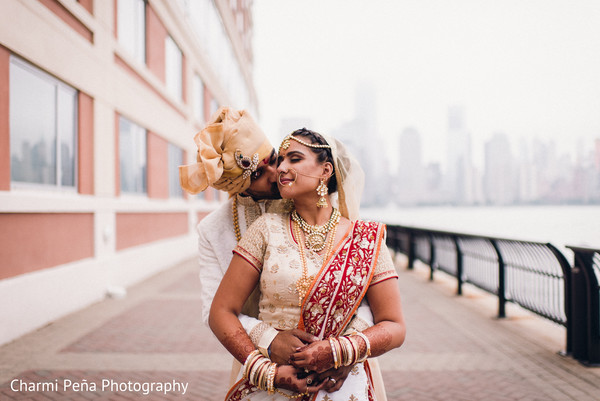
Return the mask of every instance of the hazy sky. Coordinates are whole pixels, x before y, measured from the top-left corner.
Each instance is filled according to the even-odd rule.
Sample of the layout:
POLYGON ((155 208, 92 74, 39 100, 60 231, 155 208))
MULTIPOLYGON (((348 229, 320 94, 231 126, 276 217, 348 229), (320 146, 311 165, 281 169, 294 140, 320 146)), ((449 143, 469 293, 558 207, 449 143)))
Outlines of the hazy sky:
POLYGON ((600 138, 600 0, 254 0, 254 22, 255 80, 259 97, 260 122, 273 141, 282 139, 279 130, 281 118, 300 117, 312 119, 316 131, 328 132, 355 117, 356 85, 367 83, 373 86, 377 99, 377 122, 379 134, 387 139, 388 157, 396 153, 396 139, 405 127, 412 126, 421 133, 425 161, 445 161, 448 105, 464 106, 467 126, 472 135, 475 160, 479 163, 484 142, 498 131, 510 135, 515 153, 522 138, 550 138, 574 154, 578 138, 582 137, 591 150, 594 138, 600 138))

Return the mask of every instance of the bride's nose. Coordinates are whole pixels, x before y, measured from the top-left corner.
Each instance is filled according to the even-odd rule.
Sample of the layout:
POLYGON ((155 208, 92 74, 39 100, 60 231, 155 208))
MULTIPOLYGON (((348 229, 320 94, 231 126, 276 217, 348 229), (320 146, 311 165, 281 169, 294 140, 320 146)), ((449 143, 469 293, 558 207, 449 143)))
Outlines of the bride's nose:
POLYGON ((287 165, 285 161, 282 161, 277 167, 277 172, 280 173, 284 173, 288 171, 288 169, 287 165))

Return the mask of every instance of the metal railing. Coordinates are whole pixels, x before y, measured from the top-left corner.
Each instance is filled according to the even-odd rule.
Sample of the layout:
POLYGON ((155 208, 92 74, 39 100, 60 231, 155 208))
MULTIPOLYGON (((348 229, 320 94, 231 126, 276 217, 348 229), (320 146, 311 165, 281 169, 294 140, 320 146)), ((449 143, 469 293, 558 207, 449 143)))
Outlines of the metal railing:
POLYGON ((469 283, 498 297, 498 318, 506 317, 506 302, 512 302, 538 315, 566 327, 566 347, 565 352, 584 363, 594 365, 600 362, 600 332, 598 328, 599 310, 598 306, 600 267, 600 250, 569 247, 575 254, 576 268, 572 268, 562 253, 551 244, 481 236, 395 225, 388 225, 387 243, 390 248, 408 256, 408 268, 412 269, 417 259, 430 267, 430 280, 433 280, 434 272, 440 270, 455 277, 457 281, 457 294, 461 296, 463 283, 469 283))
POLYGON ((600 249, 568 246, 574 253, 574 263, 572 271, 572 284, 571 291, 573 295, 572 306, 573 347, 572 352, 574 358, 592 366, 600 366, 600 249))

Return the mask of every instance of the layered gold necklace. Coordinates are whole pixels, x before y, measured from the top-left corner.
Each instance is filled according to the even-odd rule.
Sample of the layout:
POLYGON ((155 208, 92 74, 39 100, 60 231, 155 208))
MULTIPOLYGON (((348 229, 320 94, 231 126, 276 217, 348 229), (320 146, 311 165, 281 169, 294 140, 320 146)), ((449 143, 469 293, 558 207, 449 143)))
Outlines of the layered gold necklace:
POLYGON ((321 226, 308 224, 297 212, 296 210, 293 210, 291 216, 294 222, 298 224, 304 232, 306 237, 306 248, 315 252, 321 252, 325 247, 327 234, 339 221, 341 216, 337 208, 333 208, 331 216, 326 224, 321 226))
POLYGON ((308 271, 304 249, 306 247, 311 250, 318 252, 326 248, 327 249, 323 256, 323 262, 325 263, 333 250, 333 246, 338 224, 340 220, 340 214, 338 210, 334 208, 327 224, 320 226, 313 226, 308 224, 302 217, 297 214, 296 209, 292 213, 294 235, 297 240, 302 266, 302 276, 296 281, 296 286, 299 296, 299 306, 301 306, 303 300, 306 295, 311 284, 314 280, 314 276, 308 276, 308 271), (312 235, 317 237, 320 245, 313 247, 309 246, 308 238, 312 235), (302 235, 301 230, 303 231, 307 240, 305 245, 302 235))

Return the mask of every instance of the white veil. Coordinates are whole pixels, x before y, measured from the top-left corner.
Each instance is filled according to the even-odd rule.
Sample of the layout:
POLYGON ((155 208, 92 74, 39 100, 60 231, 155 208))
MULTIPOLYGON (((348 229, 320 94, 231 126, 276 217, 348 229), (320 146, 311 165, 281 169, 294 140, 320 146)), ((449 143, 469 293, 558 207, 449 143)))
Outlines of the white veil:
POLYGON ((358 161, 338 139, 321 134, 331 147, 332 154, 334 161, 334 166, 337 183, 337 192, 331 197, 333 205, 337 204, 341 215, 352 221, 356 220, 359 216, 360 203, 364 187, 364 173, 358 161))

